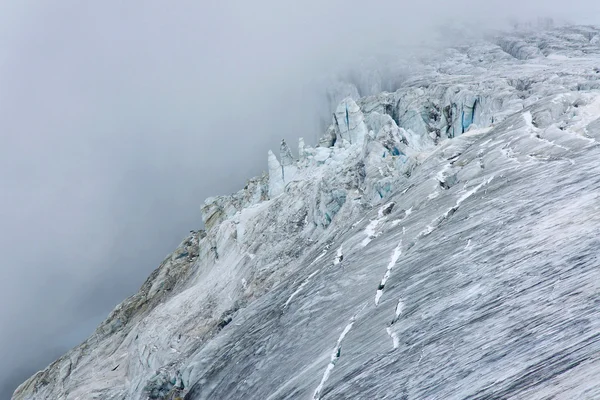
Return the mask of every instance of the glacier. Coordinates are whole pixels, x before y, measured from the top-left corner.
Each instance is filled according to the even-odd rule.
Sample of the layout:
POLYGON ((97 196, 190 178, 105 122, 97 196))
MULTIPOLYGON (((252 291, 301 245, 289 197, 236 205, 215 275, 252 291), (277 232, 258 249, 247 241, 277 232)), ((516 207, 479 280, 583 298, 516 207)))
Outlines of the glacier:
MULTIPOLYGON (((570 26, 553 29, 499 33, 414 60, 420 66, 393 91, 362 97, 351 83, 338 86, 345 96, 333 109, 331 123, 314 148, 300 138, 297 157, 283 140, 278 154, 268 153, 268 172, 249 180, 243 189, 232 195, 207 198, 202 206, 203 230, 191 232, 149 277, 138 292, 117 306, 91 337, 18 387, 12 399, 137 399, 487 399, 506 398, 549 399, 600 398, 600 269, 598 265, 600 232, 600 27, 570 26)), ((376 75, 365 70, 365 81, 376 75)))

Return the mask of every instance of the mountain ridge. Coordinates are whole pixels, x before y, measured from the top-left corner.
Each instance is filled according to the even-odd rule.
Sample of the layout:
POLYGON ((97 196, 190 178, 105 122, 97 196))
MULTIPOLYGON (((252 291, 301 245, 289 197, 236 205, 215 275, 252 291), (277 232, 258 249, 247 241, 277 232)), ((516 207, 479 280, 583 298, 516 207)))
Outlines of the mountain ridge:
POLYGON ((148 278, 138 293, 119 304, 90 338, 20 386, 12 399, 60 399, 349 398, 481 398, 515 396, 542 399, 544 394, 600 396, 600 386, 580 382, 595 373, 594 357, 600 354, 594 305, 593 233, 599 216, 593 204, 597 185, 595 160, 600 136, 600 30, 592 27, 568 27, 525 34, 516 34, 448 50, 431 58, 395 92, 356 98, 358 91, 338 102, 329 127, 314 148, 300 139, 296 158, 285 141, 281 143, 279 158, 269 151, 267 173, 249 180, 245 188, 233 195, 208 198, 201 207, 205 230, 191 232, 148 278), (530 323, 524 319, 536 299, 543 305, 530 323), (573 314, 552 320, 560 302, 573 314), (566 282, 578 282, 580 293, 573 294, 566 282), (541 255, 558 262, 546 266, 541 255), (570 264, 580 265, 575 275, 570 264), (579 368, 576 378, 569 371, 579 368))

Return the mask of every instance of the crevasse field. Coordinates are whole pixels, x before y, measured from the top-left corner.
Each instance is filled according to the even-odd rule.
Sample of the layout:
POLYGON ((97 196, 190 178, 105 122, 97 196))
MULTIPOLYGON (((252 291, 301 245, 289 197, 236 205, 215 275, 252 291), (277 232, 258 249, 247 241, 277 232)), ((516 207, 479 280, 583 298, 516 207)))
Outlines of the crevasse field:
POLYGON ((268 154, 268 174, 251 179, 237 194, 207 199, 203 207, 204 230, 191 233, 148 279, 138 293, 120 304, 90 338, 20 386, 12 399, 262 399, 600 399, 600 90, 600 29, 579 26, 493 37, 425 57, 396 92, 342 100, 332 117, 331 125, 314 148, 301 140, 297 149, 281 142, 279 154, 268 154))

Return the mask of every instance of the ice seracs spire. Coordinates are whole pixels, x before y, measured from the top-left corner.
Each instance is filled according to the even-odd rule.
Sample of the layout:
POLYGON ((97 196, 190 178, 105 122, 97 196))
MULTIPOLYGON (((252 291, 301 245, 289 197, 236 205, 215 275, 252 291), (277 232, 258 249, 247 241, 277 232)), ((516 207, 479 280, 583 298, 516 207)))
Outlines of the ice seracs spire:
POLYGON ((282 139, 280 147, 280 154, 281 164, 282 166, 286 166, 293 165, 295 162, 294 158, 292 154, 291 150, 284 139, 282 139))
POLYGON ((283 170, 283 179, 285 184, 293 180, 297 172, 297 168, 296 161, 293 156, 291 150, 283 138, 280 147, 280 155, 281 163, 283 170))
POLYGON ((334 114, 334 123, 342 140, 346 140, 352 144, 362 144, 368 131, 364 122, 364 117, 359 106, 357 104, 351 97, 347 97, 339 104, 334 114))
POLYGON ((271 150, 269 150, 268 155, 269 181, 269 196, 270 198, 278 196, 284 192, 285 185, 294 179, 298 169, 296 160, 293 156, 291 150, 283 138, 280 145, 280 162, 271 150))
POLYGON ((301 136, 299 139, 298 148, 299 156, 299 160, 302 161, 306 158, 305 149, 305 143, 303 138, 301 136))
POLYGON ((285 185, 283 175, 283 167, 277 159, 273 152, 269 149, 268 154, 269 186, 268 193, 270 198, 276 197, 282 193, 284 189, 285 185))

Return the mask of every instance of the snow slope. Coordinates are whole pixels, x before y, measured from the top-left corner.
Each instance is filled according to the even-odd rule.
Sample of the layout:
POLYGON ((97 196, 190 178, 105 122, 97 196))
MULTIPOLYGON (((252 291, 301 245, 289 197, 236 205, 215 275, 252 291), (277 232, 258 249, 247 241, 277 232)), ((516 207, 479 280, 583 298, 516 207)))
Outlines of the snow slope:
POLYGON ((202 210, 206 231, 192 232, 149 278, 139 292, 118 306, 89 339, 18 387, 12 399, 377 399, 600 398, 600 271, 598 267, 600 222, 600 28, 568 27, 549 31, 506 34, 431 55, 397 91, 359 99, 344 98, 332 114, 332 124, 314 149, 301 142, 297 159, 285 142, 281 144, 279 160, 272 152, 268 158, 268 174, 250 180, 244 189, 233 195, 207 199, 202 210))

